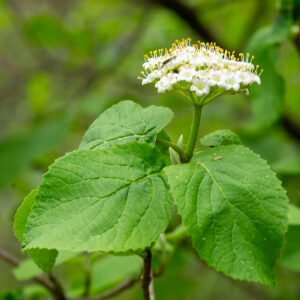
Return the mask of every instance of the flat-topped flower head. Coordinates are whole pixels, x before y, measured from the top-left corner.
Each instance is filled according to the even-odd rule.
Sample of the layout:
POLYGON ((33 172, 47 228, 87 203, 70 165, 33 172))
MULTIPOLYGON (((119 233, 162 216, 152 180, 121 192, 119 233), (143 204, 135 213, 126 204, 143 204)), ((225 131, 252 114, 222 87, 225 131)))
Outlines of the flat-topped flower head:
POLYGON ((140 78, 143 84, 153 83, 159 93, 171 90, 175 90, 187 92, 192 92, 195 96, 209 98, 216 95, 237 93, 244 92, 248 93, 247 87, 254 83, 260 84, 260 76, 263 70, 259 71, 259 65, 255 66, 252 62, 254 57, 249 54, 240 53, 237 58, 234 51, 230 52, 219 47, 214 43, 204 43, 199 41, 195 44, 191 44, 191 39, 176 40, 170 49, 159 49, 154 51, 150 51, 150 55, 144 55, 145 61, 143 65, 144 69, 140 78))

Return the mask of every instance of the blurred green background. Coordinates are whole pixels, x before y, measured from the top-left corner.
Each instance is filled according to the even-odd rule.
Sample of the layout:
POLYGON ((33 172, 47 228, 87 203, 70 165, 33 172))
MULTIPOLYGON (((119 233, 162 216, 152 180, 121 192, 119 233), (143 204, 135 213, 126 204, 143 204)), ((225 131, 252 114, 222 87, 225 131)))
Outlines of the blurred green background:
MULTIPOLYGON (((158 94, 153 86, 142 86, 137 77, 142 68, 143 54, 153 49, 168 47, 174 40, 189 36, 195 40, 213 41, 229 50, 250 51, 256 57, 255 62, 265 70, 262 76, 262 86, 250 88, 250 95, 224 96, 205 107, 201 123, 200 136, 218 129, 228 128, 239 134, 243 142, 267 160, 278 174, 292 203, 300 206, 300 25, 300 0, 53 0, 0 0, 0 246, 20 258, 25 258, 13 233, 13 217, 24 196, 41 182, 43 174, 55 158, 77 148, 83 134, 90 124, 102 111, 120 100, 131 99, 145 106, 152 104, 168 106, 174 110, 176 118, 166 130, 174 142, 183 134, 186 141, 190 126, 191 110, 185 101, 175 94, 158 94)), ((199 259, 187 241, 176 253, 164 275, 154 281, 157 299, 300 299, 300 222, 290 226, 287 236, 286 248, 277 268, 278 283, 276 288, 267 288, 257 284, 234 281, 208 267, 199 259)), ((94 292, 104 291, 122 280, 135 271, 136 259, 123 259, 107 256, 96 262, 92 271, 92 288, 94 292)), ((0 299, 42 299, 45 292, 40 287, 15 279, 24 278, 5 262, 0 260, 0 299)), ((83 288, 82 256, 54 270, 71 294, 83 288)), ((114 299, 142 299, 138 286, 114 299)))

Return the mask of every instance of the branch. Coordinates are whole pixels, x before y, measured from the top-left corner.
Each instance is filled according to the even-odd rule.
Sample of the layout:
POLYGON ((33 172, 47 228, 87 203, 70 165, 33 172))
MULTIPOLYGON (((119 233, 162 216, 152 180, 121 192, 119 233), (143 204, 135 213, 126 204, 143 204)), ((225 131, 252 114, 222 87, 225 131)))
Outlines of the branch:
POLYGON ((282 117, 281 121, 282 125, 288 134, 297 141, 299 142, 300 140, 300 128, 299 124, 294 121, 288 117, 288 116, 284 114, 282 117))
POLYGON ((144 300, 154 300, 153 286, 152 275, 151 265, 152 261, 152 256, 151 249, 150 251, 149 249, 145 251, 145 255, 143 263, 143 268, 144 268, 142 277, 141 278, 141 284, 143 292, 144 298, 144 300))
POLYGON ((89 255, 86 252, 85 257, 85 275, 86 276, 85 278, 84 289, 83 296, 89 296, 89 292, 91 283, 91 263, 89 255))
POLYGON ((187 156, 185 152, 182 148, 175 144, 169 141, 157 138, 156 141, 157 143, 165 146, 170 147, 176 151, 179 155, 182 162, 188 162, 188 160, 187 156))
MULTIPOLYGON (((43 286, 53 295, 55 299, 60 300, 65 300, 67 299, 64 294, 59 284, 55 278, 51 274, 48 279, 41 275, 37 275, 30 280, 32 280, 39 284, 43 286)), ((16 267, 19 266, 20 262, 16 257, 10 254, 3 249, 0 248, 0 258, 3 260, 16 267)))
POLYGON ((239 44, 239 45, 241 49, 245 49, 249 41, 249 37, 253 36, 252 35, 260 25, 259 21, 265 17, 265 13, 268 9, 268 5, 267 1, 257 0, 256 1, 256 2, 253 14, 252 13, 251 19, 245 28, 243 35, 243 37, 239 44))
POLYGON ((54 285, 54 288, 53 293, 52 293, 57 300, 65 300, 67 299, 60 284, 57 280, 56 277, 55 278, 51 272, 49 275, 49 279, 51 280, 54 285))
POLYGON ((198 20, 197 14, 194 8, 187 5, 184 1, 176 0, 145 0, 151 3, 155 3, 164 7, 172 11, 176 14, 182 19, 198 34, 205 40, 208 41, 215 41, 216 38, 210 30, 208 30, 204 23, 199 18, 198 20))
POLYGON ((124 281, 109 291, 100 295, 98 295, 94 297, 84 297, 76 299, 77 300, 100 300, 107 299, 111 297, 115 296, 124 291, 130 288, 136 284, 139 280, 138 278, 131 278, 133 279, 128 279, 124 281))
POLYGON ((4 250, 0 248, 0 257, 4 260, 11 264, 12 265, 17 267, 19 264, 19 260, 15 257, 10 254, 4 250))
POLYGON ((295 37, 294 40, 294 42, 299 54, 300 54, 300 30, 298 26, 298 32, 295 37))

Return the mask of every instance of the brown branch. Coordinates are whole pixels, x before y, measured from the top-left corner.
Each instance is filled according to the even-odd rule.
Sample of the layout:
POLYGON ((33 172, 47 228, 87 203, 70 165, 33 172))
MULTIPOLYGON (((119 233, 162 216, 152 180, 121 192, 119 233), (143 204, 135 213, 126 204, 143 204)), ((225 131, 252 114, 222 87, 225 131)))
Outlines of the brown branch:
POLYGON ((0 256, 1 258, 9 263, 14 266, 18 266, 19 264, 19 260, 15 257, 4 250, 0 248, 0 256))
POLYGON ((293 138, 299 142, 300 142, 300 125, 291 119, 291 118, 284 114, 282 117, 281 121, 282 125, 288 134, 293 138))
POLYGON ((67 299, 60 284, 57 280, 55 276, 54 277, 52 273, 49 273, 49 278, 54 285, 54 290, 52 294, 56 297, 57 300, 65 300, 67 299))
POLYGON ((110 298, 117 295, 126 290, 130 288, 136 284, 139 280, 138 278, 131 278, 133 279, 128 279, 124 281, 109 291, 105 293, 92 297, 86 297, 78 298, 75 300, 101 300, 110 298))
POLYGON ((176 14, 183 20, 198 34, 204 39, 207 41, 214 41, 215 37, 212 33, 204 24, 201 19, 198 18, 196 12, 194 8, 189 6, 185 3, 183 1, 177 0, 145 0, 151 3, 155 3, 168 9, 172 11, 176 14))
POLYGON ((89 296, 89 292, 91 283, 91 263, 89 255, 86 252, 85 254, 85 264, 84 262, 85 268, 85 276, 84 289, 83 296, 85 297, 89 296))
POLYGON ((150 251, 149 249, 145 251, 145 255, 143 263, 143 274, 141 278, 141 284, 143 292, 144 298, 146 300, 153 300, 154 298, 153 292, 152 273, 151 265, 152 261, 152 256, 151 249, 150 251))
POLYGON ((267 1, 257 0, 256 1, 256 2, 253 14, 252 13, 251 19, 247 25, 243 34, 243 38, 242 39, 239 43, 239 45, 241 49, 245 49, 249 41, 249 38, 253 36, 251 35, 256 31, 260 24, 260 20, 264 18, 265 17, 265 13, 268 9, 268 5, 267 1))
MULTIPOLYGON (((51 274, 48 279, 41 275, 34 276, 31 280, 43 286, 53 295, 55 299, 60 300, 66 300, 67 298, 65 297, 63 292, 60 286, 55 278, 51 274)), ((0 258, 3 260, 16 267, 19 266, 20 262, 17 258, 3 249, 0 248, 0 258)))
POLYGON ((295 37, 294 40, 294 42, 299 54, 300 54, 300 32, 298 32, 295 37))

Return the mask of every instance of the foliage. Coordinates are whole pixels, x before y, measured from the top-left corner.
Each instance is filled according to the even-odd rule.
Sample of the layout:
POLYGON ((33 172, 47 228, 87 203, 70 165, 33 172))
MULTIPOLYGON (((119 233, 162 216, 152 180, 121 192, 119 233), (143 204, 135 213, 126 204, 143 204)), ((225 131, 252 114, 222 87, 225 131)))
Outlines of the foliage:
POLYGON ((10 258, 20 257, 20 264, 12 267, 0 260, 0 299, 61 299, 61 292, 70 298, 101 296, 125 286, 113 299, 141 299, 141 287, 137 284, 144 275, 147 251, 151 250, 154 290, 157 299, 258 299, 297 300, 300 295, 299 286, 300 259, 299 228, 300 220, 299 99, 300 59, 299 32, 300 6, 297 0, 262 1, 256 0, 234 1, 187 0, 161 1, 90 1, 13 1, 0 0, 0 125, 0 259, 4 247, 10 258), (251 86, 249 95, 223 96, 204 107, 195 150, 190 161, 186 156, 190 134, 191 112, 179 94, 170 93, 155 95, 155 88, 141 86, 136 76, 143 61, 143 54, 154 48, 164 47, 174 40, 192 34, 193 40, 211 41, 236 52, 248 51, 255 56, 254 62, 264 69, 260 86, 251 86), (40 282, 40 277, 56 288, 55 292, 40 282), (12 234, 13 218, 15 234, 21 244, 21 248, 12 234))

